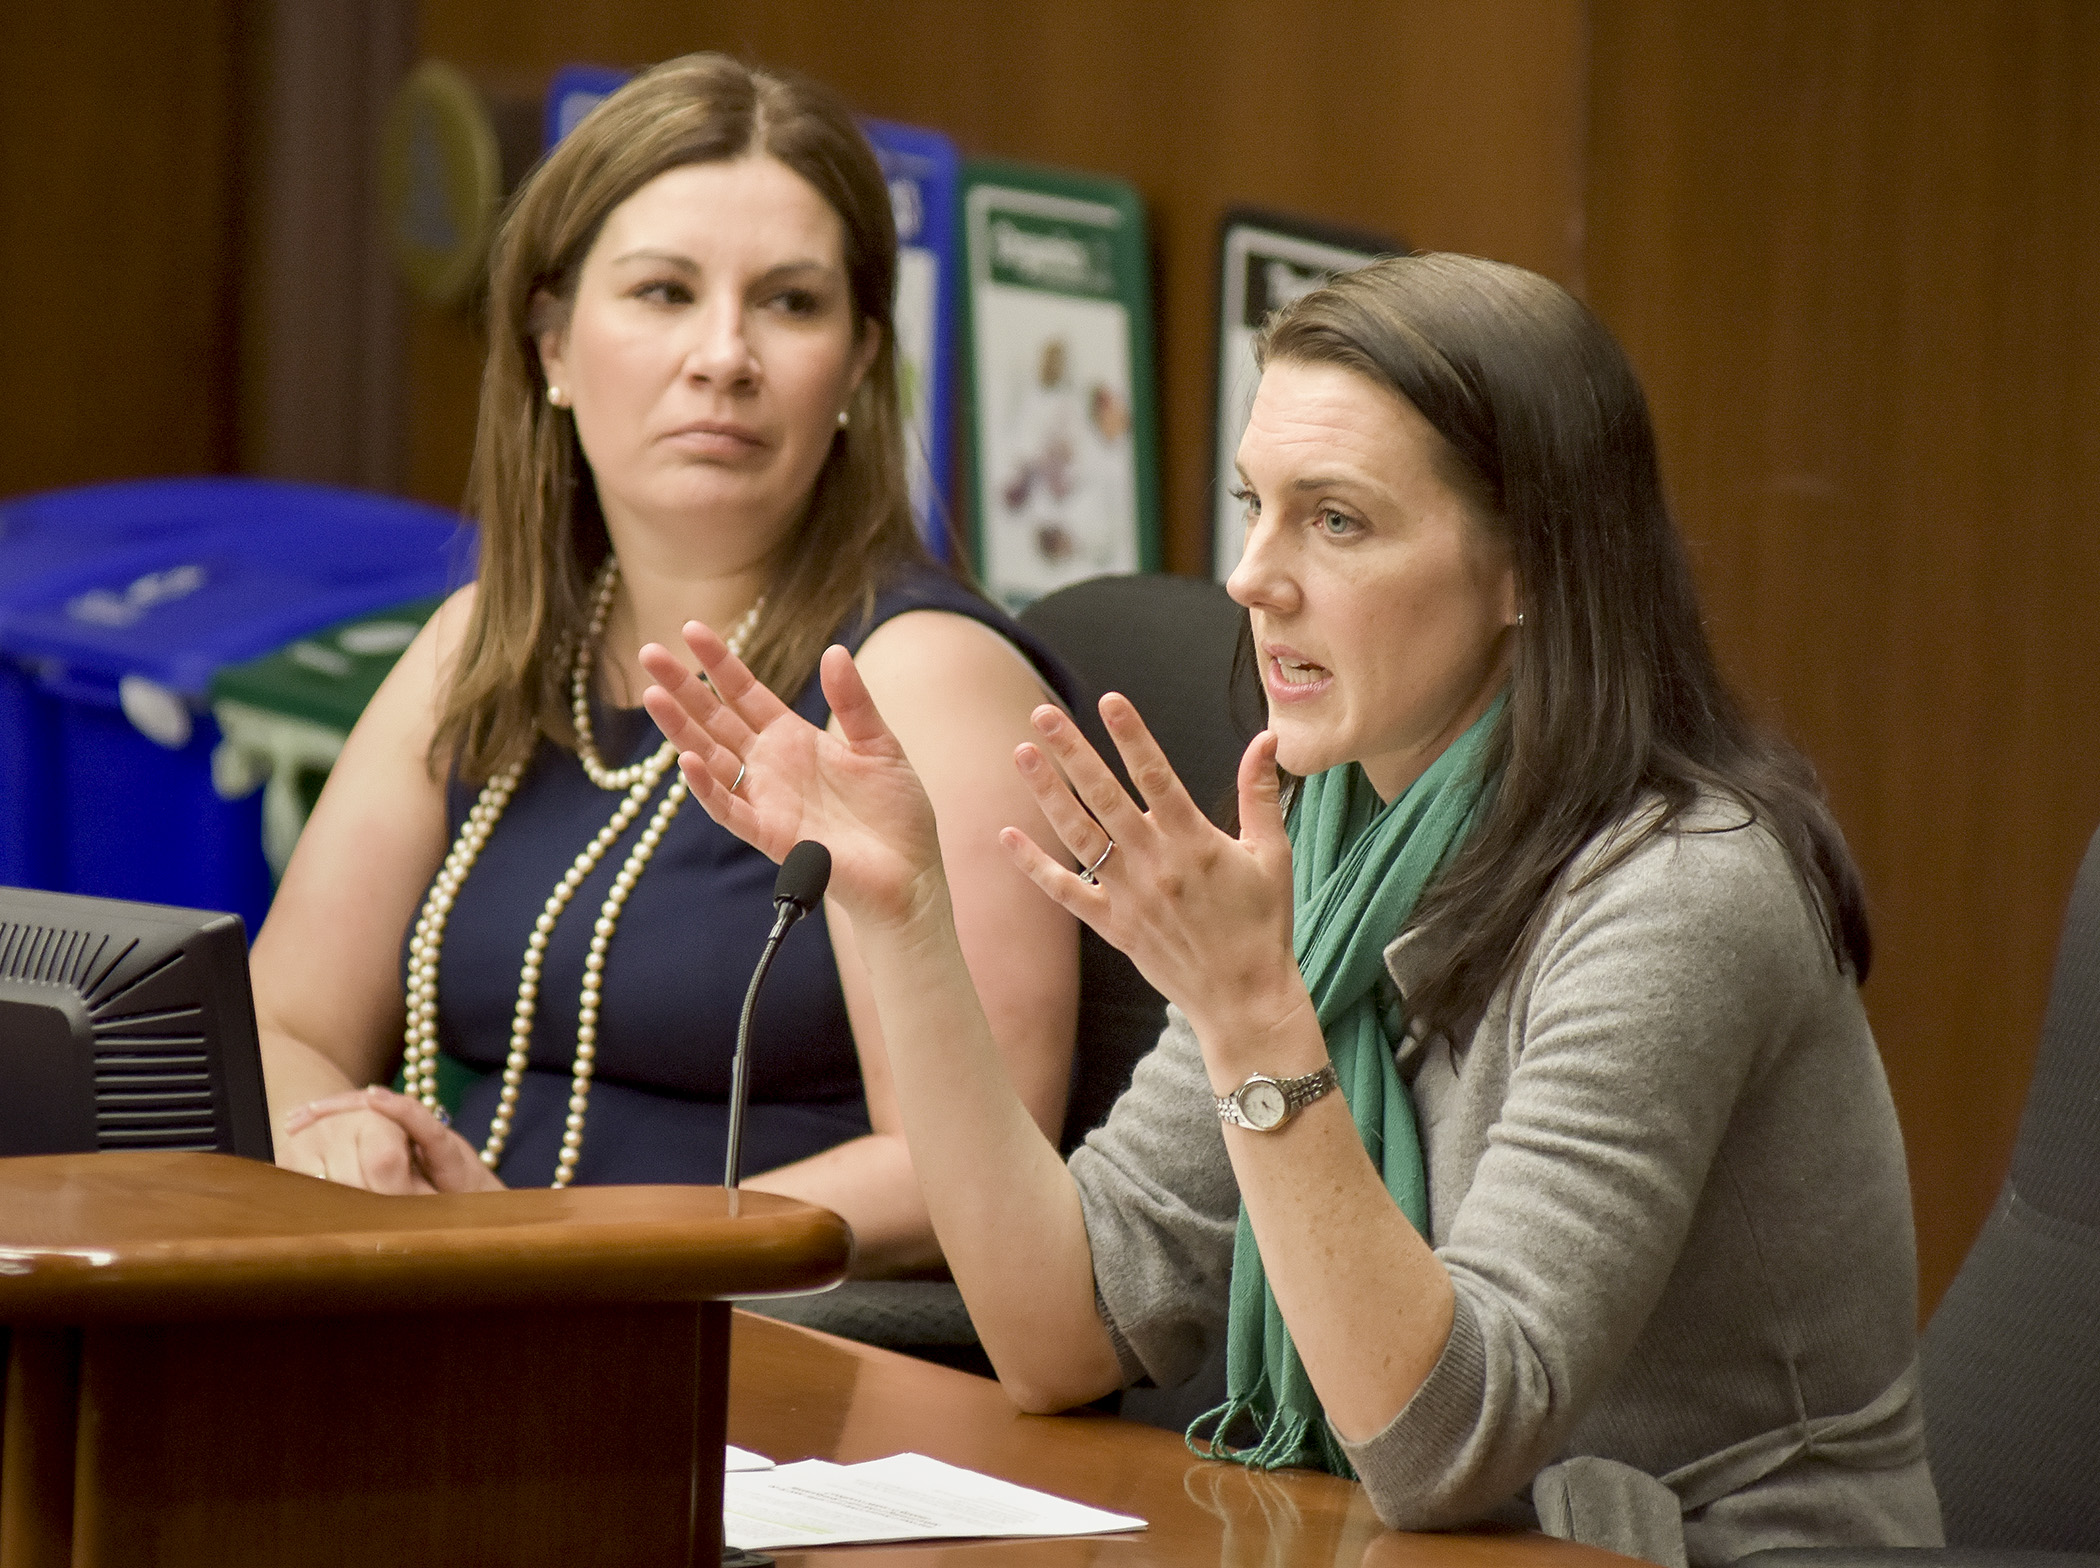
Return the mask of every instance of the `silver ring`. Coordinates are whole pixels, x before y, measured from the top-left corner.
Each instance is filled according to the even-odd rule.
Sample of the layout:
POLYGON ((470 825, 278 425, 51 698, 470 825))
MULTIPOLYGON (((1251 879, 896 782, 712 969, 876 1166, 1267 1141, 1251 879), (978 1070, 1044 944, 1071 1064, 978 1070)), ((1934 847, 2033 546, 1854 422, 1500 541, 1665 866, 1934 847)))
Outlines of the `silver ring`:
POLYGON ((1090 886, 1099 886, 1096 874, 1112 853, 1116 846, 1114 840, 1110 839, 1103 851, 1093 862, 1078 873, 1079 880, 1090 886))
POLYGON ((432 1114, 441 1127, 450 1128, 452 1124, 452 1119, 444 1106, 440 1105, 433 1108, 432 1114))
POLYGON ((738 774, 729 787, 729 792, 734 794, 741 782, 746 770, 745 764, 740 762, 738 774))

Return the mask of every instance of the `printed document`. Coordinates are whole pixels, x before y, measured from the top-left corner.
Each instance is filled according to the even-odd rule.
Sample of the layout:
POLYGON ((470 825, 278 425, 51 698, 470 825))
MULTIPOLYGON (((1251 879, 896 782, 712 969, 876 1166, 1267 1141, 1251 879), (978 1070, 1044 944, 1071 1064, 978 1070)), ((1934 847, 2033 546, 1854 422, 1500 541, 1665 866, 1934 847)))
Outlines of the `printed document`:
POLYGON ((814 1459, 761 1470, 731 1469, 725 1477, 724 1544, 748 1550, 796 1549, 810 1546, 948 1538, 1081 1536, 1145 1528, 1143 1519, 1103 1511, 912 1453, 845 1466, 814 1459))

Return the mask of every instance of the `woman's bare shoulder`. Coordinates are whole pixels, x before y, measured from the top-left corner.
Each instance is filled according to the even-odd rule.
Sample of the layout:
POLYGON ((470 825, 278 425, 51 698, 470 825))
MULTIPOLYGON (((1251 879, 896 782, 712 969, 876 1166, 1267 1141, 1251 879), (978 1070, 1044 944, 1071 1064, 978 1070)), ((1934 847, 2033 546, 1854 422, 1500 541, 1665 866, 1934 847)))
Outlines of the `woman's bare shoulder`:
POLYGON ((469 582, 448 596, 433 614, 424 629, 428 653, 436 673, 448 677, 466 640, 478 594, 478 582, 469 582))
POLYGON ((871 633, 854 660, 880 702, 884 687, 895 688, 910 700, 939 704, 967 699, 972 694, 996 700, 1023 701, 1030 708, 1042 701, 1057 701, 1024 653, 989 624, 951 610, 919 609, 896 615, 871 633))

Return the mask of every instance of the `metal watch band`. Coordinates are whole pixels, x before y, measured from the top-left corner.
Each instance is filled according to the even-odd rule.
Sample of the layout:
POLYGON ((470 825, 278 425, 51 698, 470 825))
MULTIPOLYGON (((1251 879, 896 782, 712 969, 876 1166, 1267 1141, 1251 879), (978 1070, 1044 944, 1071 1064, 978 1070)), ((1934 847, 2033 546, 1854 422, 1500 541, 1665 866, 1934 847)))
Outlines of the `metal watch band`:
POLYGON ((1252 1074, 1233 1094, 1215 1097, 1215 1108, 1220 1120, 1253 1131, 1273 1131, 1288 1123, 1306 1106, 1339 1087, 1334 1066, 1329 1062, 1313 1073, 1282 1079, 1259 1073, 1252 1074), (1272 1085, 1284 1098, 1282 1115, 1274 1122, 1263 1124, 1248 1119, 1242 1108, 1242 1097, 1256 1085, 1272 1085))

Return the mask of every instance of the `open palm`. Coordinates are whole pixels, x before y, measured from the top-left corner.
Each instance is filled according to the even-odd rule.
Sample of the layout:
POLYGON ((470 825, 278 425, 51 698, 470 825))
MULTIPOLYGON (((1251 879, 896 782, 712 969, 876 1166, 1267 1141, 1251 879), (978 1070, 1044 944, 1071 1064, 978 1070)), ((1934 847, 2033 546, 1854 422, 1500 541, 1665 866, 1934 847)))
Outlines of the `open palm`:
POLYGON ((822 685, 842 733, 836 735, 807 723, 761 683, 709 628, 692 621, 683 634, 708 679, 699 679, 668 651, 655 643, 641 650, 641 662, 654 683, 644 694, 644 707, 680 753, 680 769, 692 794, 713 819, 778 863, 800 839, 821 842, 832 855, 831 893, 854 918, 891 922, 907 919, 939 892, 941 863, 933 810, 920 781, 879 713, 846 650, 828 648, 821 664, 822 685))

